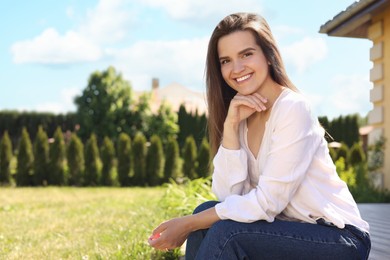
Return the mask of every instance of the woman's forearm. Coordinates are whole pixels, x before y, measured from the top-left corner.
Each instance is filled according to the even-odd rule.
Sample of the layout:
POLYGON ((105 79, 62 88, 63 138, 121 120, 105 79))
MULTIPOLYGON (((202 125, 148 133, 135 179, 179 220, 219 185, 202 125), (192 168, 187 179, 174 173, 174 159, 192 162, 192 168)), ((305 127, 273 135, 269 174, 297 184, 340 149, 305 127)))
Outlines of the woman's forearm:
POLYGON ((220 220, 220 219, 216 212, 215 207, 213 207, 206 210, 193 215, 188 216, 190 219, 191 226, 189 230, 194 231, 202 229, 207 229, 211 227, 214 223, 220 220))
POLYGON ((222 140, 222 144, 224 148, 232 150, 236 150, 240 148, 238 130, 238 125, 234 123, 226 122, 225 121, 224 128, 223 136, 222 140))

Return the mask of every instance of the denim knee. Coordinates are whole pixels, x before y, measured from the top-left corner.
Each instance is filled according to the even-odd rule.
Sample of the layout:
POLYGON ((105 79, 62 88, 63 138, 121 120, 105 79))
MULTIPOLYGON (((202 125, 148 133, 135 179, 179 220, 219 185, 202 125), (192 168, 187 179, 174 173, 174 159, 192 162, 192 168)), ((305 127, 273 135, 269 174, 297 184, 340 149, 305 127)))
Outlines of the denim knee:
POLYGON ((203 203, 196 207, 194 211, 193 210, 193 214, 195 214, 203 211, 213 207, 220 202, 217 201, 207 201, 203 203))

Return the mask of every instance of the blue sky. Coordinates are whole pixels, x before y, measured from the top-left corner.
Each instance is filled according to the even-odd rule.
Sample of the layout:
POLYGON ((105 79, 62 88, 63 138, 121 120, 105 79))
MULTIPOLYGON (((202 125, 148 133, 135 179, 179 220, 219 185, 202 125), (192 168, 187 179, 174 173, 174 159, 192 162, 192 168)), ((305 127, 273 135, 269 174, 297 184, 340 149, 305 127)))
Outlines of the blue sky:
POLYGON ((89 75, 96 70, 104 70, 112 64, 128 80, 136 91, 150 89, 153 76, 159 78, 161 88, 175 81, 196 91, 204 91, 204 67, 207 43, 214 26, 227 14, 240 11, 258 12, 267 19, 280 48, 289 76, 295 84, 310 100, 316 115, 332 118, 357 112, 364 117, 372 108, 369 99, 369 90, 373 87, 369 80, 369 71, 372 65, 369 59, 369 50, 372 44, 369 40, 333 37, 318 33, 320 26, 353 3, 353 0, 298 0, 294 1, 276 0, 93 0, 66 0, 58 1, 46 0, 28 1, 16 0, 12 1, 0 0, 2 12, 0 27, 0 110, 48 111, 62 113, 76 110, 72 99, 86 87, 89 75))

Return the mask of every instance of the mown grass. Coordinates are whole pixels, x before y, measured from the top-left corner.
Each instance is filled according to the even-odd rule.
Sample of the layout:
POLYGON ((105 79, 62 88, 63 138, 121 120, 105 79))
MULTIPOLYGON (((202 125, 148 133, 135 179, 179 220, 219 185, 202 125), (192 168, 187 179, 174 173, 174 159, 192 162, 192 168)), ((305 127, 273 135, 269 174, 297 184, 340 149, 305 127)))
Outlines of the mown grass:
POLYGON ((147 239, 155 226, 170 216, 167 212, 162 212, 159 204, 166 191, 166 188, 69 188, 48 187, 50 188, 0 188, 0 259, 166 259, 170 258, 169 254, 157 252, 148 246, 147 239))

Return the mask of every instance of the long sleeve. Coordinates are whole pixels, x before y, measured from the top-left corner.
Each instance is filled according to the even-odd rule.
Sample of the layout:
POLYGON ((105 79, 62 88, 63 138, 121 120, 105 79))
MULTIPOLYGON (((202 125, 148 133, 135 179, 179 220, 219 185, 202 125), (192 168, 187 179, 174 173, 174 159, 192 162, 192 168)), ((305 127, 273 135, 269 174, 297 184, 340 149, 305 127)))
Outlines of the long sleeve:
MULTIPOLYGON (((259 179, 258 185, 246 194, 232 193, 228 196, 225 195, 224 201, 216 206, 217 213, 221 219, 231 219, 242 222, 251 222, 262 219, 270 222, 285 209, 303 180, 318 146, 321 140, 320 128, 317 121, 312 116, 308 106, 302 99, 288 99, 276 112, 272 119, 269 137, 269 149, 260 155, 265 157, 259 179)), ((216 171, 221 171, 220 166, 215 164, 216 171)))
POLYGON ((247 177, 248 173, 247 166, 247 156, 246 152, 242 149, 238 150, 229 150, 225 148, 221 145, 213 161, 214 165, 214 170, 212 178, 212 190, 219 200, 222 201, 228 196, 232 194, 242 194, 243 189, 247 182, 247 177))

